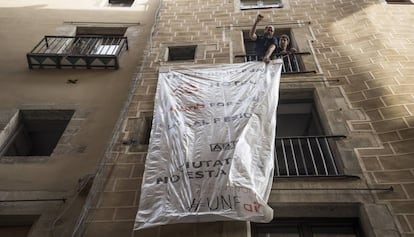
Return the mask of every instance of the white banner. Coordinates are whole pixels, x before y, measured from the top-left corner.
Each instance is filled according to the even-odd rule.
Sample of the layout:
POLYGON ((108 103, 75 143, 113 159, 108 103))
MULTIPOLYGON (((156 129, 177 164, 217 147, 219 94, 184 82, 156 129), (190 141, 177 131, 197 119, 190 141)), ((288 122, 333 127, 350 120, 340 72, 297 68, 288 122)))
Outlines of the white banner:
POLYGON ((134 229, 138 229, 171 223, 219 221, 220 220, 245 220, 257 222, 267 222, 273 219, 273 211, 267 204, 273 178, 275 131, 281 67, 281 61, 277 60, 267 64, 260 62, 251 62, 239 64, 181 66, 159 73, 150 143, 146 161, 139 206, 134 229))

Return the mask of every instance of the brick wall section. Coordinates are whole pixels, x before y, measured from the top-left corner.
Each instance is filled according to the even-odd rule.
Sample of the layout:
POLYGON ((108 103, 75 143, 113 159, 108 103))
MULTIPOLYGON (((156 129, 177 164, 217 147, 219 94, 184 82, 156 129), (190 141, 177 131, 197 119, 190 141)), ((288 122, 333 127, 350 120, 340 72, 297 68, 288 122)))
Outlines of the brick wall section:
MULTIPOLYGON (((291 0, 286 8, 265 10, 261 11, 269 22, 300 20, 309 20, 316 37, 313 45, 324 76, 328 79, 338 79, 339 83, 331 84, 344 92, 350 108, 360 109, 366 116, 367 120, 348 121, 350 134, 366 133, 378 142, 379 146, 359 148, 355 150, 370 186, 381 185, 391 185, 395 188, 393 193, 375 193, 377 203, 386 204, 396 220, 399 232, 405 237, 414 236, 414 31, 414 8, 406 5, 388 5, 378 0, 329 1, 311 0, 291 0)), ((163 44, 171 42, 201 42, 205 44, 217 44, 216 50, 207 50, 203 59, 196 59, 196 63, 229 63, 229 44, 223 41, 222 30, 216 27, 232 24, 239 25, 251 25, 258 11, 235 11, 233 1, 213 0, 209 1, 193 0, 164 0, 153 45, 150 53, 125 121, 129 118, 140 118, 143 112, 152 111, 156 87, 158 66, 163 44)), ((121 144, 133 133, 125 124, 107 168, 106 185, 88 216, 84 236, 169 236, 245 236, 243 224, 231 223, 184 224, 154 228, 133 232, 132 228, 139 201, 141 179, 145 160, 146 152, 130 152, 128 145, 121 144), (229 233, 227 229, 239 231, 229 233)))
MULTIPOLYGON (((321 52, 319 59, 336 66, 336 70, 328 70, 329 76, 335 76, 344 70, 349 71, 341 79, 343 83, 343 87, 353 107, 363 109, 369 116, 371 125, 374 133, 378 135, 382 148, 368 147, 357 151, 363 167, 367 176, 372 178, 372 183, 392 185, 395 190, 393 194, 376 194, 379 203, 386 203, 397 220, 400 232, 405 236, 410 236, 414 235, 413 208, 414 201, 411 189, 414 181, 413 171, 414 165, 414 144, 413 135, 414 127, 408 122, 413 120, 413 111, 409 109, 414 101, 413 79, 414 51, 413 45, 414 39, 414 29, 405 24, 413 20, 413 8, 402 5, 375 4, 364 8, 341 20, 337 21, 330 26, 329 37, 335 39, 335 52, 340 56, 332 58, 321 52)), ((318 38, 321 42, 323 47, 324 39, 318 38)))

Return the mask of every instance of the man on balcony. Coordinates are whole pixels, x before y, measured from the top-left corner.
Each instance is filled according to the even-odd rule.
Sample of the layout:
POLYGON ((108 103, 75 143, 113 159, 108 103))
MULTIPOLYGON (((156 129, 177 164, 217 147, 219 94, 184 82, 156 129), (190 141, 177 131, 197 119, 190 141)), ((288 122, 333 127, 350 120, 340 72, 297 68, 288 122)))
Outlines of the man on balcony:
POLYGON ((269 63, 272 57, 275 56, 276 50, 278 46, 278 42, 276 37, 274 35, 274 27, 270 25, 268 25, 265 27, 263 35, 256 35, 256 28, 258 23, 264 18, 263 16, 259 14, 256 19, 250 31, 249 32, 249 36, 251 40, 256 42, 256 46, 255 48, 257 59, 257 60, 262 61, 262 59, 265 63, 269 63))

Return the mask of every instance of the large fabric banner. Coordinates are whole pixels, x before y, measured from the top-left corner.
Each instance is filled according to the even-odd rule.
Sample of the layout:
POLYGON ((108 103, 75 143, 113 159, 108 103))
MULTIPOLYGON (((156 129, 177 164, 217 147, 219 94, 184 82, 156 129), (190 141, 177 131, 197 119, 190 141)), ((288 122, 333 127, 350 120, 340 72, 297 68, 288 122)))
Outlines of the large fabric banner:
POLYGON ((158 81, 155 103, 153 124, 143 180, 139 208, 134 229, 138 229, 171 223, 219 221, 220 220, 244 220, 258 222, 269 222, 273 217, 273 211, 267 204, 271 188, 273 176, 276 112, 278 102, 281 62, 277 60, 267 64, 260 62, 252 62, 237 64, 180 66, 160 71, 158 81))

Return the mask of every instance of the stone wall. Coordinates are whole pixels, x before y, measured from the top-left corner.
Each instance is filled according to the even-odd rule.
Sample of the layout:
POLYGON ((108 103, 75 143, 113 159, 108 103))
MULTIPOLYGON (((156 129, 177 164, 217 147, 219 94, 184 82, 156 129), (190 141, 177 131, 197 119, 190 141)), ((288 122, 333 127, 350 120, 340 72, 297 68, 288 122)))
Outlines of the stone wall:
POLYGON ((341 178, 301 179, 276 179, 269 202, 282 217, 301 217, 305 216, 320 217, 332 216, 329 210, 336 209, 334 216, 358 217, 367 236, 414 236, 414 81, 414 29, 411 24, 414 20, 414 8, 408 5, 389 5, 379 0, 331 1, 309 0, 286 1, 285 7, 280 9, 252 10, 240 11, 238 7, 239 1, 163 0, 155 33, 145 66, 139 75, 139 84, 134 93, 121 133, 107 158, 100 185, 95 185, 94 192, 98 192, 97 198, 89 198, 90 209, 85 223, 84 236, 249 236, 248 224, 240 222, 226 222, 171 225, 133 232, 132 228, 137 210, 146 153, 145 144, 130 143, 138 132, 133 121, 143 120, 153 109, 158 69, 162 66, 182 64, 192 64, 233 63, 235 54, 242 53, 241 31, 248 30, 259 12, 266 17, 263 24, 270 23, 283 28, 292 26, 309 28, 309 46, 317 72, 313 74, 282 75, 281 90, 286 93, 291 90, 312 90, 324 126, 329 134, 344 134, 346 138, 336 143, 343 174, 341 178), (168 63, 165 56, 168 46, 182 45, 197 44, 198 48, 194 62, 168 63), (344 207, 351 206, 356 211, 346 212, 344 207), (321 206, 316 212, 313 207, 321 206), (392 186, 393 191, 385 191, 392 186))

